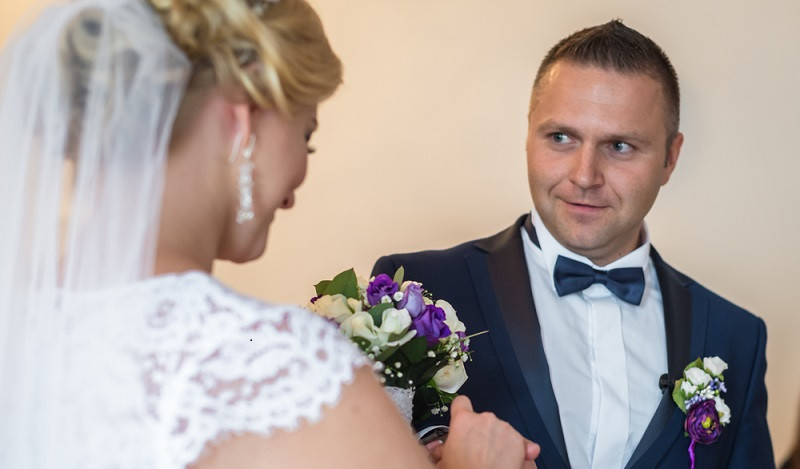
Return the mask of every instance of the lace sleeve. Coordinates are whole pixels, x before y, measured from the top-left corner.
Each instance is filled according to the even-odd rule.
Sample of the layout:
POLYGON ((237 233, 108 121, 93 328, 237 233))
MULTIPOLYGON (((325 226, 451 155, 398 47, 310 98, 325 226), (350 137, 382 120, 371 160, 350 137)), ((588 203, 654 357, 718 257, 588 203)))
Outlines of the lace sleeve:
POLYGON ((151 413, 171 432, 165 439, 171 447, 163 449, 173 457, 173 467, 183 467, 199 458, 209 442, 218 442, 232 435, 248 432, 266 436, 277 430, 294 430, 304 421, 315 422, 321 418, 324 406, 332 406, 338 402, 343 386, 351 382, 356 368, 370 363, 353 344, 340 335, 337 329, 323 319, 297 307, 268 305, 238 297, 238 304, 228 304, 208 298, 203 302, 205 313, 191 316, 181 328, 184 344, 177 353, 151 355, 148 380, 159 391, 153 396, 151 413))

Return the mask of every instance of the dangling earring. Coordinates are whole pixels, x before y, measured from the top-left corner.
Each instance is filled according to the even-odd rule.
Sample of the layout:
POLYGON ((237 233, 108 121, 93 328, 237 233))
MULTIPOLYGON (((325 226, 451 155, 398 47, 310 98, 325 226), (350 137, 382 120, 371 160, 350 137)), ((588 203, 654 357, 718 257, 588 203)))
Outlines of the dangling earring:
MULTIPOLYGON (((238 169, 239 174, 237 179, 239 192, 239 205, 236 217, 236 223, 241 224, 250 221, 254 218, 253 203, 253 187, 254 185, 252 176, 254 165, 251 159, 256 139, 255 134, 251 133, 247 147, 242 152, 243 162, 238 169)), ((234 146, 234 152, 231 157, 234 158, 241 145, 241 140, 243 136, 238 134, 234 146)))

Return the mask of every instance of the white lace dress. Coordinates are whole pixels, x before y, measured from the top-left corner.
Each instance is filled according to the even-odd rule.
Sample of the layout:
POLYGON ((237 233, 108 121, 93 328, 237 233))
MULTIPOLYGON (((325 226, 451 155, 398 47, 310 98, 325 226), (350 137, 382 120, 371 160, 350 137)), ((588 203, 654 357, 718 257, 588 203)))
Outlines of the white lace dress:
POLYGON ((343 386, 352 381, 355 369, 370 362, 328 322, 298 307, 265 304, 236 293, 202 272, 153 277, 141 283, 84 296, 73 311, 66 362, 68 391, 59 416, 66 431, 59 467, 104 468, 182 468, 198 459, 209 442, 218 442, 233 434, 250 431, 265 436, 277 430, 293 430, 305 421, 318 421, 325 407, 337 404, 343 386))

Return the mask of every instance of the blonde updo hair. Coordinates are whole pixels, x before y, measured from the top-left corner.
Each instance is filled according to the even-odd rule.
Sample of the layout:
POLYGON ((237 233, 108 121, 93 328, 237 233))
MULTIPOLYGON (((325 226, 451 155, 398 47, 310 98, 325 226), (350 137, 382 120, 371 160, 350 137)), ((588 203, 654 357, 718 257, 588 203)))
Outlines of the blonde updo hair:
POLYGON ((265 109, 274 109, 288 115, 301 106, 315 105, 332 95, 341 82, 342 69, 340 60, 331 49, 317 13, 303 0, 281 0, 274 2, 263 0, 148 0, 160 16, 173 41, 186 53, 195 66, 194 76, 190 88, 207 81, 200 77, 210 69, 212 80, 224 89, 236 92, 243 91, 252 102, 265 109))

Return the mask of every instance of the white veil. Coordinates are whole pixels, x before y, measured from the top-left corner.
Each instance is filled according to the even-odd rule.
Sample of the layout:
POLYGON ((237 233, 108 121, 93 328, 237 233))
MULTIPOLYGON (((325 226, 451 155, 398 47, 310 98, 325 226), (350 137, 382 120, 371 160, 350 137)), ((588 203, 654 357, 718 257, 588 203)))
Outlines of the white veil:
POLYGON ((0 467, 61 467, 57 450, 40 454, 39 448, 57 448, 70 424, 58 416, 63 378, 82 364, 69 362, 65 353, 72 318, 64 313, 75 294, 134 281, 152 273, 167 151, 172 124, 192 67, 187 58, 170 40, 158 17, 145 0, 77 0, 49 7, 27 31, 10 39, 0 58, 0 467))

